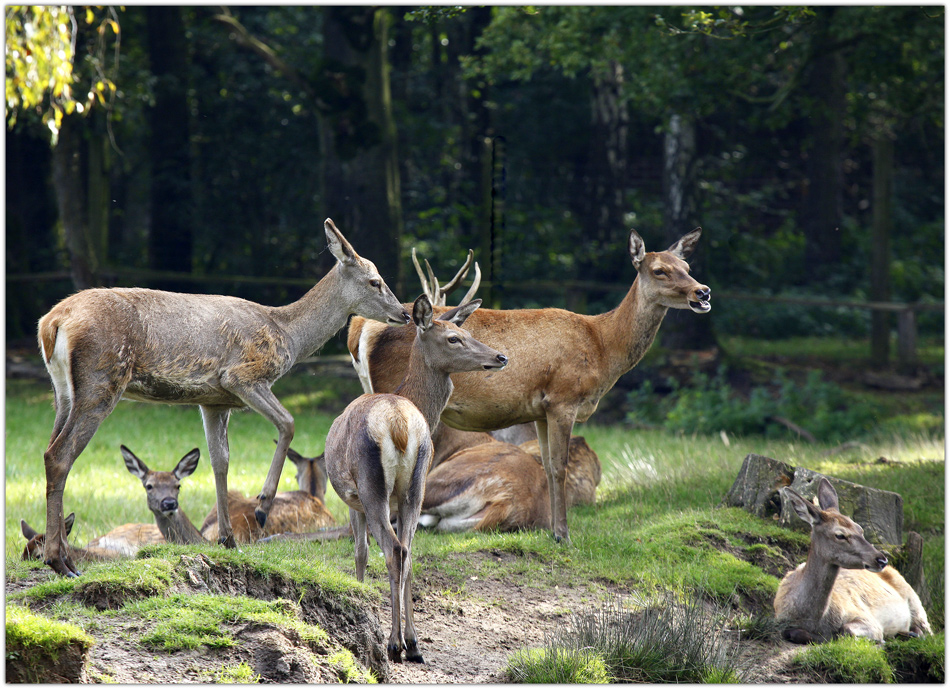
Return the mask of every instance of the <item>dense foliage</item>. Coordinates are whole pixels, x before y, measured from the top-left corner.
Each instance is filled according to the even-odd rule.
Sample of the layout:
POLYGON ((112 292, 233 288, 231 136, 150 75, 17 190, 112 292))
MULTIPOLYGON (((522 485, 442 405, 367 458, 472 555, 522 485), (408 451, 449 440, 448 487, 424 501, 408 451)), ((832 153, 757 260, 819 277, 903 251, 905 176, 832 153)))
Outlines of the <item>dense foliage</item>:
MULTIPOLYGON (((618 293, 571 281, 629 284, 632 274, 625 250, 626 230, 635 225, 653 250, 697 224, 706 232, 694 269, 717 293, 802 294, 868 300, 874 283, 887 280, 892 300, 942 300, 944 35, 942 7, 713 8, 612 6, 330 9, 319 7, 50 8, 44 11, 7 7, 7 274, 7 336, 31 338, 37 316, 80 283, 35 281, 35 274, 72 269, 85 253, 94 284, 158 284, 145 268, 221 278, 210 283, 172 282, 174 289, 218 291, 276 304, 300 295, 302 284, 229 281, 225 276, 312 280, 329 265, 319 223, 331 214, 407 300, 418 291, 407 257, 413 245, 446 277, 472 247, 487 277, 482 296, 501 306, 562 305, 593 312, 615 306, 618 293), (884 277, 870 274, 875 172, 885 165, 872 154, 881 138, 894 143, 890 244, 884 277), (74 140, 82 209, 64 216, 65 183, 55 174, 57 150, 74 140), (49 43, 50 65, 24 59, 25 37, 49 43), (49 124, 63 124, 59 141, 51 141, 49 124), (387 174, 362 190, 380 166, 387 174), (45 82, 38 68, 63 74, 45 82)), ((791 320, 774 308, 723 298, 710 316, 716 330, 772 336, 868 331, 866 313, 796 311, 791 320)), ((943 331, 942 314, 922 314, 923 331, 943 331)))

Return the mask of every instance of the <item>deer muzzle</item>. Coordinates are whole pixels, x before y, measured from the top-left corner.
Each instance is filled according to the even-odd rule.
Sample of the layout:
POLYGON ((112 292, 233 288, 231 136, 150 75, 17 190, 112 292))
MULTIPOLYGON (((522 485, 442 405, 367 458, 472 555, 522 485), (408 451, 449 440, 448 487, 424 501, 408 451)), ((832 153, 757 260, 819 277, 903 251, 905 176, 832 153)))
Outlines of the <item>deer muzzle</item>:
POLYGON ((711 291, 709 287, 702 285, 693 291, 687 301, 689 308, 696 313, 706 313, 711 310, 711 306, 709 302, 711 298, 711 291))

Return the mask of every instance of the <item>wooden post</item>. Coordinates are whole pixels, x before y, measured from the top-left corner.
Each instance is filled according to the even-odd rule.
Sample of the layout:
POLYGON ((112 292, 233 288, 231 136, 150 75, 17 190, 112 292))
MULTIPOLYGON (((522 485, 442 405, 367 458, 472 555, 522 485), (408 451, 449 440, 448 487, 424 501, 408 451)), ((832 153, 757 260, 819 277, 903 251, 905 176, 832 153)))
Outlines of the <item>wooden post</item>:
POLYGON ((898 339, 897 345, 898 363, 901 372, 906 373, 912 372, 916 365, 916 326, 915 313, 913 309, 906 309, 899 312, 897 317, 898 339))

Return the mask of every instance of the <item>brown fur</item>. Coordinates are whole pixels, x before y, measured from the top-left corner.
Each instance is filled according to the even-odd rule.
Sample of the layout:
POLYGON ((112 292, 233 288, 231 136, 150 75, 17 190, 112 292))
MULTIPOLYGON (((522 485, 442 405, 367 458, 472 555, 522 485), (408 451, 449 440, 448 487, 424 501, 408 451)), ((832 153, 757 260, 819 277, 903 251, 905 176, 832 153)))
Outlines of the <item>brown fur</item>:
MULTIPOLYGON (((526 442, 519 446, 493 440, 459 451, 429 473, 422 514, 443 519, 435 528, 448 531, 508 531, 549 527, 551 515, 547 480, 541 463, 540 448, 537 440, 526 442)), ((567 478, 568 505, 593 504, 601 475, 600 460, 583 437, 576 436, 571 439, 567 478)))
MULTIPOLYGON (((477 310, 466 324, 473 336, 490 346, 508 354, 511 362, 504 374, 459 373, 452 376, 454 391, 441 417, 443 423, 464 431, 489 431, 521 423, 535 422, 547 443, 543 459, 548 479, 556 487, 552 500, 552 529, 557 540, 569 540, 566 510, 565 480, 569 439, 575 422, 588 419, 620 376, 635 366, 650 347, 669 307, 708 312, 709 289, 690 277, 685 259, 693 249, 701 233, 697 230, 687 234, 665 252, 646 253, 639 235, 631 231, 628 250, 638 274, 621 305, 607 313, 590 317, 560 309, 477 310)), ((402 378, 414 334, 411 327, 387 327, 356 318, 351 321, 348 346, 365 388, 367 375, 375 392, 392 391, 402 378), (368 351, 360 351, 361 338, 368 351)))
MULTIPOLYGON (((263 528, 258 524, 254 512, 257 506, 257 500, 249 498, 236 491, 228 491, 228 501, 235 538, 238 543, 253 543, 261 538, 282 533, 301 533, 319 530, 337 524, 321 500, 304 491, 299 490, 277 493, 271 514, 263 528)), ((218 537, 217 509, 215 505, 208 514, 200 529, 202 536, 213 543, 218 537)))
MULTIPOLYGON (((71 558, 80 563, 96 562, 116 560, 124 556, 124 553, 116 549, 99 547, 92 541, 85 549, 68 544, 71 558)), ((43 559, 45 548, 45 534, 38 533, 23 520, 21 520, 21 533, 28 540, 21 556, 21 560, 39 560, 43 559)), ((65 518, 66 535, 70 533, 76 516, 72 513, 65 518)), ((134 525, 138 526, 149 526, 147 525, 134 525)))

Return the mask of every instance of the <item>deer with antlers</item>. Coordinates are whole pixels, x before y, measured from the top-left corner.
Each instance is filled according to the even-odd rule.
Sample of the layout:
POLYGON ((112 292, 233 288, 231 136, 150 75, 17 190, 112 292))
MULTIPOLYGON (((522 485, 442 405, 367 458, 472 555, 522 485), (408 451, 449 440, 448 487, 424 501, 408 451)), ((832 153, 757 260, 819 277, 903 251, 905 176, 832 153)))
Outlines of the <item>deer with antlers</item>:
POLYGON ((278 308, 227 296, 185 294, 137 288, 87 289, 64 299, 40 320, 38 330, 40 349, 54 386, 55 418, 50 443, 44 455, 47 483, 47 524, 45 562, 62 576, 78 574, 66 548, 63 514, 63 494, 69 469, 121 398, 152 402, 200 406, 215 481, 221 544, 235 546, 228 510, 227 472, 229 459, 227 428, 232 409, 251 408, 276 426, 279 441, 254 514, 263 525, 272 506, 286 453, 294 433, 294 420, 270 389, 299 359, 315 352, 355 314, 389 323, 408 323, 410 318, 370 261, 359 256, 329 218, 324 225, 329 247, 338 263, 299 301, 278 308))
POLYGON ((827 478, 821 477, 817 491, 818 507, 789 487, 782 489, 797 515, 811 526, 811 542, 807 560, 785 576, 780 583, 774 601, 776 619, 785 625, 782 637, 795 643, 823 642, 840 635, 862 636, 878 642, 897 635, 918 636, 932 633, 929 622, 918 595, 895 568, 888 565, 887 557, 864 538, 862 527, 840 512, 837 493, 827 478))
POLYGON ((453 390, 450 373, 499 369, 507 365, 507 356, 473 338, 461 325, 480 305, 479 299, 447 311, 435 320, 429 300, 424 294, 415 301, 412 311, 415 334, 402 381, 392 393, 367 393, 354 400, 332 424, 325 443, 325 462, 331 485, 350 509, 350 523, 355 543, 356 576, 360 581, 364 580, 368 554, 367 529, 384 551, 390 586, 393 625, 387 648, 389 660, 401 663, 403 649, 408 661, 423 662, 413 621, 411 586, 411 548, 420 513, 432 451, 430 429, 438 423, 439 417, 453 390), (390 521, 393 514, 397 517, 395 531, 390 521))
MULTIPOLYGON (((550 496, 553 534, 556 540, 570 543, 565 482, 569 442, 575 422, 587 420, 620 376, 632 369, 649 349, 669 308, 686 309, 702 314, 710 312, 710 289, 692 277, 685 259, 692 253, 702 233, 698 227, 661 252, 646 252, 641 236, 631 229, 627 249, 638 275, 618 307, 604 314, 587 316, 560 309, 494 310, 478 309, 467 322, 473 336, 490 346, 508 353, 511 362, 505 376, 484 377, 465 372, 453 376, 454 392, 440 418, 444 424, 463 431, 489 431, 527 422, 535 422, 550 496)), ((411 327, 388 327, 353 318, 348 335, 348 346, 356 368, 376 391, 392 391, 400 382, 413 336, 411 327)))

